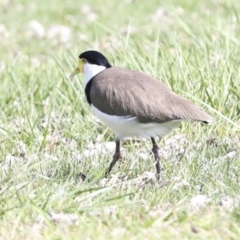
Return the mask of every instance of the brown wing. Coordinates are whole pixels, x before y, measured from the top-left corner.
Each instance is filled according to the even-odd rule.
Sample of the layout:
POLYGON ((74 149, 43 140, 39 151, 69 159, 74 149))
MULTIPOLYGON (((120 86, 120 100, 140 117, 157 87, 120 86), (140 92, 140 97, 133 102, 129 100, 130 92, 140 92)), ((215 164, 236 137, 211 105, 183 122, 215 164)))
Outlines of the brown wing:
POLYGON ((91 103, 101 111, 109 115, 126 116, 126 115, 137 116, 138 120, 143 123, 156 122, 160 123, 179 119, 197 121, 201 121, 207 123, 212 121, 212 117, 205 112, 198 106, 186 99, 177 95, 164 85, 153 78, 143 73, 118 67, 112 67, 105 70, 93 78, 90 93, 91 103))

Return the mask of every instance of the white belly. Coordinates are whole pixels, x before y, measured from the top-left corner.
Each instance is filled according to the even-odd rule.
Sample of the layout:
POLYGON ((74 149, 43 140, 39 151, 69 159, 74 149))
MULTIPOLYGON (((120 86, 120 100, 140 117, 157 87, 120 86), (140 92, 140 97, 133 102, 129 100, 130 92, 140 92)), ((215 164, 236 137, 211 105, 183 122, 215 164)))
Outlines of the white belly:
POLYGON ((182 120, 176 120, 164 123, 142 123, 138 122, 136 117, 128 116, 122 117, 124 116, 114 116, 106 114, 100 111, 95 107, 92 104, 91 107, 96 116, 106 124, 115 134, 116 138, 121 139, 121 138, 133 136, 146 138, 149 137, 154 137, 158 136, 162 137, 167 134, 171 132, 172 130, 180 125, 182 120))

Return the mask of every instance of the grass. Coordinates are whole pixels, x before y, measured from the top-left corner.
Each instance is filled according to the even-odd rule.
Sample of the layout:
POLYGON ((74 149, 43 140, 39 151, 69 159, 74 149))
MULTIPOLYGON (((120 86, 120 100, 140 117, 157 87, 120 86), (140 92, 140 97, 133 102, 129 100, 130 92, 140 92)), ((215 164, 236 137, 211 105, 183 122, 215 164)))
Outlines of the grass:
POLYGON ((238 239, 240 234, 239 228, 240 216, 239 202, 240 138, 240 77, 239 18, 240 2, 231 0, 213 1, 204 0, 200 1, 174 0, 164 1, 111 1, 99 2, 92 0, 82 3, 70 1, 41 1, 37 3, 23 0, 13 1, 4 0, 0 4, 0 38, 1 42, 0 79, 0 140, 1 144, 0 173, 0 239, 198 239, 238 239), (110 162, 113 154, 112 144, 114 137, 110 130, 93 116, 84 96, 83 77, 75 78, 73 82, 68 79, 69 73, 74 69, 78 55, 83 51, 92 48, 97 49, 104 53, 113 64, 143 71, 159 79, 179 94, 188 98, 202 106, 215 118, 215 123, 209 127, 195 123, 185 123, 159 143, 161 150, 162 184, 156 184, 154 163, 148 151, 151 147, 150 141, 124 140, 123 145, 123 160, 116 165, 108 179, 103 179, 102 174, 110 162), (80 172, 89 173, 89 182, 82 182, 79 177, 80 172))

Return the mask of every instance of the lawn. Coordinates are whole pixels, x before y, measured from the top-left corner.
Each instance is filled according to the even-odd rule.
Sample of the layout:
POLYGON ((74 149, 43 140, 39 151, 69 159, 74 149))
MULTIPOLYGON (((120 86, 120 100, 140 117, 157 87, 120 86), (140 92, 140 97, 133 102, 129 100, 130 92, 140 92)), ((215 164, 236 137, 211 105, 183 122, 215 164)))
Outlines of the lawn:
POLYGON ((179 0, 157 1, 129 0, 47 1, 1 0, 0 5, 0 140, 0 239, 240 239, 240 175, 240 22, 239 18, 240 2, 235 0, 179 0), (122 143, 123 159, 117 163, 109 177, 104 179, 103 174, 112 159, 114 148, 114 134, 92 114, 84 95, 83 76, 79 75, 70 81, 68 77, 76 65, 79 53, 90 49, 99 50, 115 65, 143 71, 158 79, 179 94, 202 106, 216 121, 210 126, 198 123, 184 123, 181 127, 159 141, 162 173, 161 182, 157 184, 153 158, 150 153, 151 141, 142 139, 125 139, 122 143), (81 181, 80 172, 88 173, 88 181, 81 181))

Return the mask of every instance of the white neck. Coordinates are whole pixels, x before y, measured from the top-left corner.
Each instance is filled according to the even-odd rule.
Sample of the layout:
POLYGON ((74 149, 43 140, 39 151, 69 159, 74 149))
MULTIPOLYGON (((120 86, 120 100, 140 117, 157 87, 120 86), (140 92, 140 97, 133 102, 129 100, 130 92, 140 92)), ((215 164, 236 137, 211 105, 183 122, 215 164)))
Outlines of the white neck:
POLYGON ((84 63, 84 67, 85 81, 85 88, 87 84, 94 76, 95 76, 102 71, 106 69, 106 67, 104 66, 95 65, 95 64, 86 63, 85 65, 84 63))

